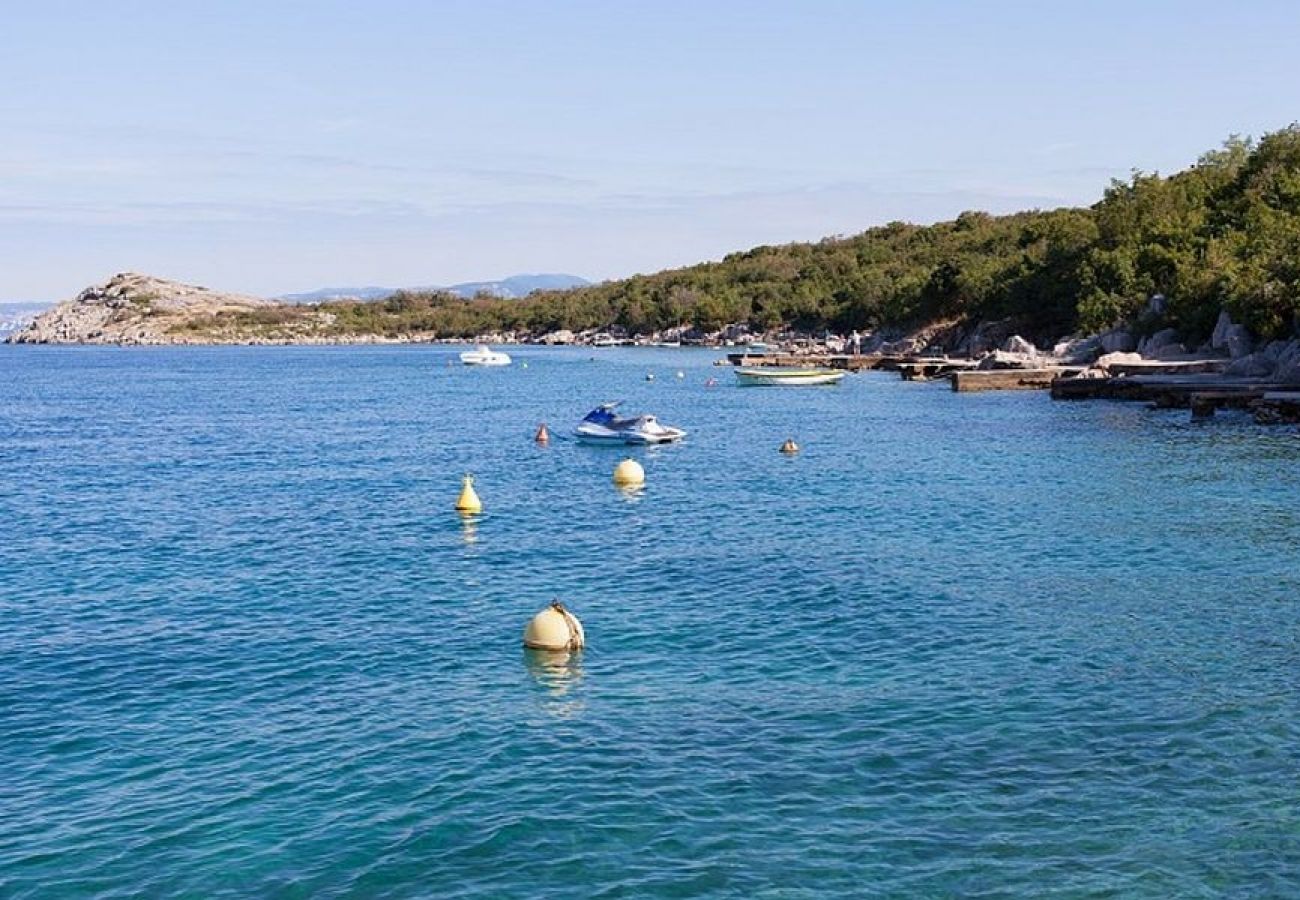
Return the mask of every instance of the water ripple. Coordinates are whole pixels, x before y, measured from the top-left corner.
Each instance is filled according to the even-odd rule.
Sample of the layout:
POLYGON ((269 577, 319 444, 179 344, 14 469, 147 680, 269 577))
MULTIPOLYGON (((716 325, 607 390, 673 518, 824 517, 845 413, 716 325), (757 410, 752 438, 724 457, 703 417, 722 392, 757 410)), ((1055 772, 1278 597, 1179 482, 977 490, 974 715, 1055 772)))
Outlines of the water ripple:
POLYGON ((0 496, 0 896, 735 897, 1098 895, 1149 896, 1292 896, 1299 881, 1300 637, 1295 434, 1226 415, 1206 425, 1124 404, 1054 404, 1037 393, 967 397, 877 374, 851 378, 834 390, 791 392, 704 387, 712 354, 521 350, 531 366, 486 373, 445 366, 447 351, 429 348, 100 350, 0 349, 0 466, 7 484, 0 496), (684 446, 635 451, 648 473, 646 489, 627 497, 608 484, 621 451, 570 443, 562 425, 617 394, 691 430, 684 446), (577 655, 522 651, 522 623, 555 596, 582 615, 591 646, 577 655), (486 514, 466 523, 449 511, 462 471, 476 472, 486 514), (544 418, 557 440, 539 449, 529 439, 544 418), (791 434, 805 447, 793 460, 775 450, 791 434), (643 381, 651 368, 688 376, 643 381))

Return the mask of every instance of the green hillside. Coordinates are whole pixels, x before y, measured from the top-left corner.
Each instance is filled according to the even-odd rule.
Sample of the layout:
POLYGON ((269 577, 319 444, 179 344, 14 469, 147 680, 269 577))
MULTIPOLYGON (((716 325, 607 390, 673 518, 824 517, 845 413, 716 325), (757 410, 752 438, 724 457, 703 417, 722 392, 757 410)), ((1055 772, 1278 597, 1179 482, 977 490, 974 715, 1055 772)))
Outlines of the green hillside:
MULTIPOLYGON (((828 328, 840 332, 916 325, 938 319, 1013 320, 1020 332, 1043 341, 1079 330, 1096 331, 1135 318, 1153 293, 1167 297, 1167 311, 1161 321, 1135 322, 1139 328, 1174 327, 1193 340, 1209 333, 1221 307, 1265 338, 1292 333, 1300 315, 1300 126, 1294 125, 1255 141, 1233 138, 1186 170, 1168 177, 1141 173, 1111 184, 1096 205, 998 216, 968 211, 953 221, 924 226, 896 222, 847 238, 755 248, 712 262, 570 290, 538 293, 524 300, 462 299, 439 293, 400 293, 383 301, 322 304, 332 316, 331 330, 339 334, 430 332, 447 337, 506 330, 540 333, 558 329, 580 330, 618 325, 638 334, 690 323, 705 331, 741 321, 760 331, 783 325, 806 330, 828 328)), ((258 324, 254 313, 237 324, 258 324)))

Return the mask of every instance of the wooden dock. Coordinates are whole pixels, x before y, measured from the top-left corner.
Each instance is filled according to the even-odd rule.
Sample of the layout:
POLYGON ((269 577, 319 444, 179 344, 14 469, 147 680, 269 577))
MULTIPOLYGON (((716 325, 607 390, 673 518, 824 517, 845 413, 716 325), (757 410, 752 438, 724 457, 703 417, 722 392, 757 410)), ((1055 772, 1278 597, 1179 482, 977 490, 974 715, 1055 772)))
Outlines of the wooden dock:
POLYGON ((817 367, 847 370, 852 372, 882 368, 881 362, 892 358, 877 354, 801 354, 779 353, 756 354, 742 353, 729 353, 726 361, 733 366, 758 367, 778 366, 783 367, 817 367))
POLYGON ((1151 375, 1221 374, 1230 360, 1218 358, 1209 359, 1177 360, 1164 361, 1160 360, 1146 360, 1124 363, 1111 363, 1106 367, 1110 374, 1118 376, 1151 375))
POLYGON ((1156 409, 1189 409, 1194 419, 1204 419, 1213 416, 1216 410, 1231 408, 1253 410, 1258 421, 1289 421, 1293 413, 1300 422, 1300 392, 1274 382, 1204 373, 1166 376, 1149 375, 1096 378, 1060 378, 1051 383, 1051 397, 1058 400, 1103 399, 1146 402, 1156 409))
POLYGON ((978 367, 978 361, 967 359, 956 359, 944 357, 911 357, 894 363, 891 367, 899 372, 901 379, 909 381, 923 381, 938 378, 946 378, 958 372, 972 371, 978 367))
POLYGON ((1263 397, 1252 402, 1250 407, 1257 422, 1264 424, 1300 424, 1300 389, 1293 386, 1287 390, 1266 392, 1263 397))
POLYGON ((1076 367, 1046 367, 1035 369, 998 369, 978 371, 954 371, 950 377, 952 390, 956 392, 972 392, 1010 390, 1038 390, 1051 388, 1057 379, 1076 374, 1080 370, 1076 367))

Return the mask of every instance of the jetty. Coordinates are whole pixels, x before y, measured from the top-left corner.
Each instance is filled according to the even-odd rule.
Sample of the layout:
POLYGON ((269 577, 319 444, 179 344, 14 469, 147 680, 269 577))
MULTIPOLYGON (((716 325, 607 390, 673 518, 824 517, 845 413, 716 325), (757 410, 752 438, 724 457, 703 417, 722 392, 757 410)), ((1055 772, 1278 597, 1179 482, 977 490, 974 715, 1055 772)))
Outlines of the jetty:
POLYGON ((1014 390, 1048 390, 1054 400, 1079 400, 1100 399, 1145 402, 1157 409, 1188 409, 1194 419, 1207 419, 1222 409, 1249 410, 1260 423, 1300 423, 1300 386, 1284 384, 1274 380, 1222 374, 1227 360, 1216 358, 1117 361, 1106 366, 1106 375, 1098 377, 1084 365, 1044 365, 1034 359, 990 368, 980 368, 980 359, 919 354, 735 353, 728 354, 718 365, 757 367, 815 367, 859 371, 880 370, 897 372, 902 380, 919 382, 946 379, 954 392, 963 393, 1014 390))
POLYGON ((1261 423, 1300 422, 1300 389, 1273 381, 1206 373, 1179 375, 1127 375, 1102 378, 1062 378, 1051 383, 1051 397, 1057 400, 1105 399, 1148 403, 1154 409, 1189 409, 1194 419, 1210 418, 1220 409, 1250 410, 1261 423))
POLYGON ((840 369, 853 372, 883 368, 889 368, 888 363, 902 357, 891 357, 880 354, 816 354, 766 353, 762 354, 741 352, 727 354, 727 363, 733 366, 758 367, 814 367, 840 369))
POLYGON ((911 354, 886 354, 882 353, 858 354, 730 353, 725 362, 733 366, 758 367, 813 367, 841 369, 853 372, 872 370, 896 371, 906 381, 921 381, 947 377, 954 372, 972 370, 978 367, 978 361, 973 359, 911 354))
POLYGON ((1082 371, 1081 367, 1045 367, 1028 369, 1003 369, 960 371, 953 372, 950 377, 952 390, 959 393, 1006 390, 1035 390, 1050 389, 1058 379, 1073 377, 1082 371))

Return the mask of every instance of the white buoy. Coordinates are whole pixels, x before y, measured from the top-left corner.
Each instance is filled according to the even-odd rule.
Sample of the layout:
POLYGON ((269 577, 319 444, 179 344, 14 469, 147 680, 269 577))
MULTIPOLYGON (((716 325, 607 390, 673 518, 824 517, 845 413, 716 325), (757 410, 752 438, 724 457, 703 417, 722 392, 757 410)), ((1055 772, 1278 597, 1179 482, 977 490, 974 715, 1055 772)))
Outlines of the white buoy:
POLYGON ((524 629, 523 644, 528 649, 554 651, 570 651, 582 649, 585 644, 585 633, 579 620, 558 601, 554 601, 546 608, 533 617, 524 629))
POLYGON ((653 373, 647 373, 644 379, 648 382, 651 382, 655 380, 655 377, 653 373))
POLYGON ((613 482, 620 487, 630 487, 642 485, 645 481, 645 473, 643 467, 633 459, 627 458, 620 462, 616 467, 613 473, 613 482))
POLYGON ((685 372, 679 369, 676 373, 676 379, 685 379, 685 372))
POLYGON ((793 455, 800 452, 800 447, 792 438, 788 438, 780 447, 780 453, 788 455, 793 455))
POLYGON ((460 514, 474 515, 482 512, 482 504, 473 486, 473 475, 467 474, 463 476, 462 489, 455 507, 460 514))

